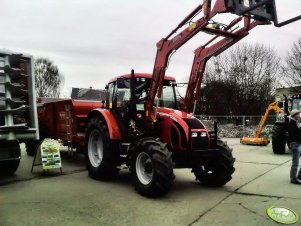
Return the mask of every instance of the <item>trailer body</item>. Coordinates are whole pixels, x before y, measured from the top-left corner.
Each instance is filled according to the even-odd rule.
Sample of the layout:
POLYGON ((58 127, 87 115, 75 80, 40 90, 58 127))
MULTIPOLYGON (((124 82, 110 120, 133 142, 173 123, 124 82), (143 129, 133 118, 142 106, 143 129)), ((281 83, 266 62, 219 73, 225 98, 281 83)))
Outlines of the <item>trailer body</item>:
POLYGON ((50 137, 54 139, 60 139, 66 144, 71 141, 73 146, 81 150, 84 145, 84 135, 86 123, 87 116, 92 109, 99 108, 103 105, 102 101, 81 100, 77 100, 60 98, 39 98, 37 102, 38 102, 38 115, 41 138, 42 139, 50 137))

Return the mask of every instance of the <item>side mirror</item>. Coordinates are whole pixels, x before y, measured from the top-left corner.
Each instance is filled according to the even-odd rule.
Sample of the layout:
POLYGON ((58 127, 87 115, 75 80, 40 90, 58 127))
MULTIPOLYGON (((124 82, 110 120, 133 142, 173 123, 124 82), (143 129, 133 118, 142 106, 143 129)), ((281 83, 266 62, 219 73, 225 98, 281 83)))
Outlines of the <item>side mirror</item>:
POLYGON ((108 90, 108 83, 105 87, 106 90, 108 90))
POLYGON ((101 102, 101 108, 105 108, 106 106, 106 102, 107 101, 103 100, 101 102))

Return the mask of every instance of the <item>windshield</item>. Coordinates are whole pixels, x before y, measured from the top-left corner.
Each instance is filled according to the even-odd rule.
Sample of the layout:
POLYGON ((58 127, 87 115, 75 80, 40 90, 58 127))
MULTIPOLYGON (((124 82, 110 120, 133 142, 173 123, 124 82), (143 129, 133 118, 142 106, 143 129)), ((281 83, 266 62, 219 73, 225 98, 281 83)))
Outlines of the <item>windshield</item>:
MULTIPOLYGON (((165 81, 162 91, 162 96, 160 100, 159 101, 159 106, 162 107, 172 108, 174 109, 176 108, 175 97, 175 87, 173 81, 165 81)), ((155 100, 157 101, 157 96, 155 100)))
MULTIPOLYGON (((169 80, 165 80, 164 83, 162 92, 162 96, 159 101, 159 106, 162 107, 172 108, 176 108, 175 95, 175 81, 169 80)), ((137 106, 137 110, 143 110, 144 108, 144 104, 147 99, 148 88, 149 88, 151 80, 149 78, 137 77, 136 80, 136 87, 135 91, 136 99, 137 106)), ((120 106, 125 106, 126 103, 129 102, 130 98, 130 79, 124 79, 122 85, 117 85, 122 88, 117 88, 115 95, 114 95, 117 101, 117 107, 120 106)), ((158 100, 156 97, 155 102, 158 100)))
POLYGON ((292 102, 293 106, 292 104, 292 109, 295 109, 300 110, 301 108, 301 100, 299 99, 293 99, 293 104, 292 102))

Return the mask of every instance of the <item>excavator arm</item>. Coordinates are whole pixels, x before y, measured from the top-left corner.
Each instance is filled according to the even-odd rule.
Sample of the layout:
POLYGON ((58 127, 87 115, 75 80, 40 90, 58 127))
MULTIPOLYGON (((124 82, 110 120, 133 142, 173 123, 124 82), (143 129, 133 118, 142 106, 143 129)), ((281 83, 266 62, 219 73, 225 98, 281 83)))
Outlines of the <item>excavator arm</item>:
POLYGON ((211 8, 211 0, 204 0, 203 4, 199 6, 194 10, 167 36, 157 43, 157 52, 150 86, 146 103, 146 117, 149 123, 156 119, 156 114, 154 111, 155 99, 156 95, 160 99, 162 92, 163 83, 170 55, 201 31, 215 35, 213 40, 220 36, 226 38, 207 48, 201 48, 195 52, 198 59, 199 64, 196 64, 193 74, 189 80, 189 93, 186 94, 186 110, 187 108, 188 98, 192 97, 196 98, 202 79, 202 75, 204 71, 207 60, 212 56, 216 56, 240 40, 247 35, 249 30, 260 24, 269 24, 272 20, 275 26, 282 26, 295 21, 301 19, 301 16, 296 17, 281 23, 278 22, 275 3, 275 0, 251 0, 247 1, 235 0, 216 0, 214 6, 211 8), (221 13, 230 13, 239 15, 239 18, 233 21, 224 29, 220 29, 212 28, 208 25, 212 24, 212 18, 221 13), (244 28, 234 32, 230 29, 242 19, 244 17, 244 28), (203 10, 203 16, 192 23, 191 21, 203 10), (183 31, 178 32, 181 28, 183 31))
POLYGON ((270 104, 269 105, 265 112, 266 113, 262 116, 257 129, 254 134, 254 137, 244 137, 240 139, 240 143, 244 144, 259 145, 266 145, 270 142, 265 138, 261 138, 260 135, 261 134, 265 124, 270 114, 273 110, 278 113, 282 113, 285 114, 285 111, 281 109, 278 105, 279 105, 279 101, 275 101, 270 104))
POLYGON ((270 104, 266 110, 265 114, 261 117, 261 121, 259 123, 258 128, 255 132, 254 134, 255 138, 259 138, 261 133, 262 133, 263 128, 272 110, 273 110, 278 113, 284 113, 284 111, 278 106, 279 102, 277 101, 275 101, 270 104))

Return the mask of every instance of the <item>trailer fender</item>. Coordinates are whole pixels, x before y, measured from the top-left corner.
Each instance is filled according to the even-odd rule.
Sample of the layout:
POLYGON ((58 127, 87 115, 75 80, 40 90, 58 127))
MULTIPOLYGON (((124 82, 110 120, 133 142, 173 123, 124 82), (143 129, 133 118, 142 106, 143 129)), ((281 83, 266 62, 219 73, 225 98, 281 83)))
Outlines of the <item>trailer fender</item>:
POLYGON ((121 135, 120 129, 115 117, 114 117, 113 113, 106 109, 96 108, 98 109, 95 109, 88 114, 88 122, 91 118, 96 117, 101 117, 106 123, 109 131, 110 139, 113 140, 120 139, 122 138, 121 135))

